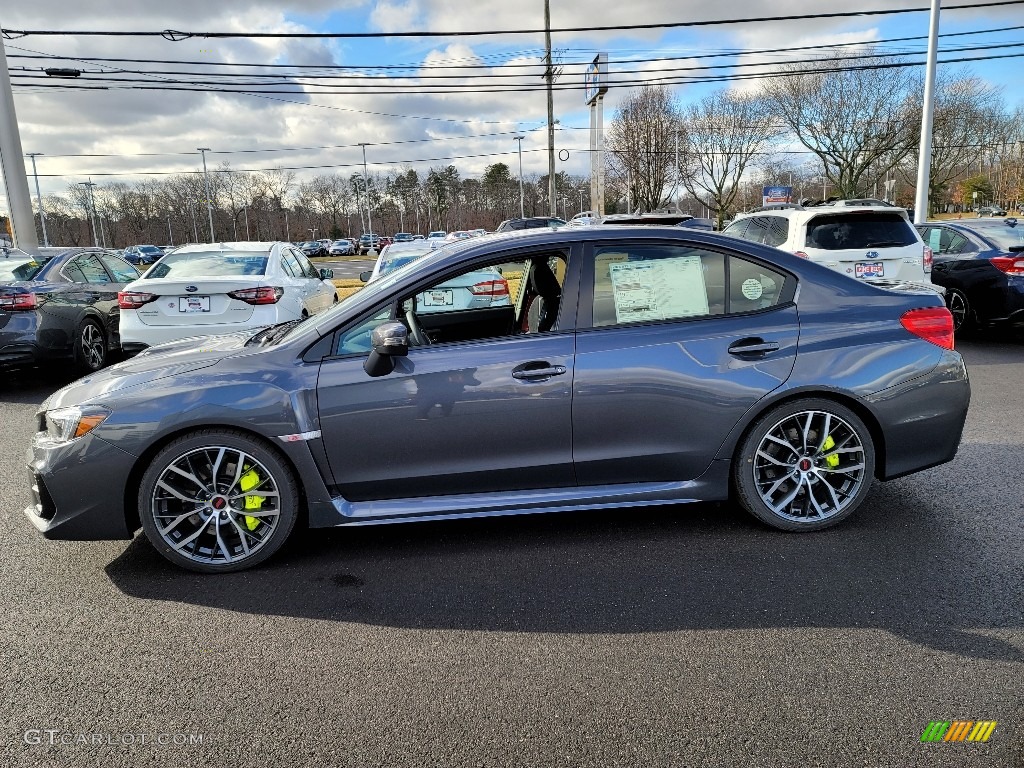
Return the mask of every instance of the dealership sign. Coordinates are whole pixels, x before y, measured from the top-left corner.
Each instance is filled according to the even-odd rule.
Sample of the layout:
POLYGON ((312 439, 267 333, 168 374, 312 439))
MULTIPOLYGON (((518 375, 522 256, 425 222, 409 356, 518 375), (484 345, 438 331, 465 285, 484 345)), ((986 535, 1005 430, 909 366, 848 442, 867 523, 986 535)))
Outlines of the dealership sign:
POLYGON ((791 202, 792 194, 792 187, 788 186, 765 186, 763 189, 763 205, 777 204, 782 203, 787 203, 791 202))

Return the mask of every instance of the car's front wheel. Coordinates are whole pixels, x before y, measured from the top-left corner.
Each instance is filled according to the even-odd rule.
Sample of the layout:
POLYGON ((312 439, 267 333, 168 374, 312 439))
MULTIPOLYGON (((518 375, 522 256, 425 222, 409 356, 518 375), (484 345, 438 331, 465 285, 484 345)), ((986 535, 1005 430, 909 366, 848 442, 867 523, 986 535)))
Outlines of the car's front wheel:
POLYGON ((875 450, 870 432, 862 420, 850 409, 838 403, 822 399, 802 399, 780 405, 763 415, 753 426, 737 451, 733 472, 734 486, 740 504, 758 519, 776 528, 788 531, 811 531, 829 527, 849 516, 860 506, 869 491, 875 468, 875 450))
POLYGON ((281 547, 291 532, 298 516, 299 496, 296 482, 289 467, 274 451, 244 433, 228 430, 200 430, 172 441, 153 458, 141 481, 138 499, 140 517, 146 537, 162 555, 175 564, 198 572, 219 573, 242 570, 264 561, 281 547))

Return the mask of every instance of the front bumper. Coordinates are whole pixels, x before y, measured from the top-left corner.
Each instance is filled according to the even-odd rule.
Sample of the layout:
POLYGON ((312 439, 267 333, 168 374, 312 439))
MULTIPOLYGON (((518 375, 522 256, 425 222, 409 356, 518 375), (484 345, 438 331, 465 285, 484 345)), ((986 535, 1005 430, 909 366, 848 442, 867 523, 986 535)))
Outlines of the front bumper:
POLYGON ((125 511, 125 493, 129 475, 136 458, 103 439, 91 434, 65 444, 52 445, 37 434, 27 454, 32 503, 23 511, 45 538, 68 540, 90 540, 131 539, 134 532, 128 528, 125 511))

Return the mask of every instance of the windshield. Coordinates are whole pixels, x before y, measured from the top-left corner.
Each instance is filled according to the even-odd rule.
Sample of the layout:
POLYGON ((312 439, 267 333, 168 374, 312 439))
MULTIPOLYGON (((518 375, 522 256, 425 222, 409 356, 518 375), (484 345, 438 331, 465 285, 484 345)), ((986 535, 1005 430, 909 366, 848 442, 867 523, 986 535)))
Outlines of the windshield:
POLYGON ((158 278, 187 279, 200 277, 235 276, 263 276, 266 272, 269 254, 252 252, 196 252, 168 254, 144 275, 147 279, 158 278))
POLYGON ((13 280, 18 281, 31 279, 39 270, 43 263, 30 257, 28 258, 12 258, 0 259, 0 280, 8 281, 13 280))
POLYGON ((147 245, 142 246, 138 246, 138 250, 148 254, 162 254, 161 250, 155 246, 147 245))

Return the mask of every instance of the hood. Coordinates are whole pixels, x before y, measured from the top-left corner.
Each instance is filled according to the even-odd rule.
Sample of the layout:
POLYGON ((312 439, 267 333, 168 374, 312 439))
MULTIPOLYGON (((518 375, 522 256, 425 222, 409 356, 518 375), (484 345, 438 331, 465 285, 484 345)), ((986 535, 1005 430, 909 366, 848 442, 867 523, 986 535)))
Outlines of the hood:
POLYGON ((54 393, 42 406, 44 410, 69 405, 79 405, 92 401, 99 401, 108 393, 149 384, 157 380, 172 376, 181 375, 212 366, 244 347, 246 341, 256 331, 250 330, 245 332, 218 336, 192 337, 148 348, 135 357, 106 368, 75 381, 54 393))

